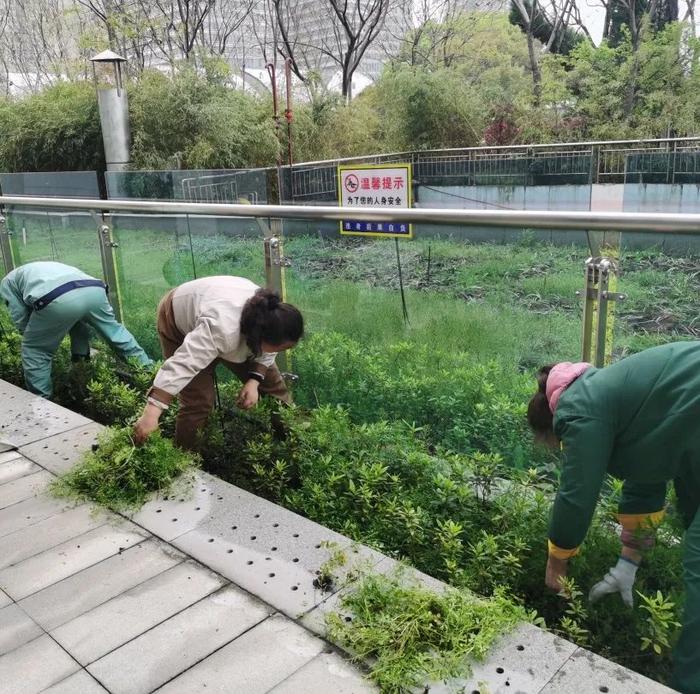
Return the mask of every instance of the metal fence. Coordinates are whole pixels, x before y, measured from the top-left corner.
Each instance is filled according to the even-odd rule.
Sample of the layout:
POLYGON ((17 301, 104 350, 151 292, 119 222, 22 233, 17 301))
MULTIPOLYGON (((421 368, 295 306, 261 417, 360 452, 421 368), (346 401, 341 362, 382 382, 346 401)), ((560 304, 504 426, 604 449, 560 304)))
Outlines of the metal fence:
POLYGON ((398 162, 412 162, 415 185, 449 185, 476 186, 480 185, 517 186, 611 183, 700 183, 700 136, 690 138, 618 141, 601 141, 531 145, 482 147, 393 153, 304 163, 280 169, 281 199, 292 203, 327 202, 337 199, 337 166, 341 164, 382 164, 398 162))

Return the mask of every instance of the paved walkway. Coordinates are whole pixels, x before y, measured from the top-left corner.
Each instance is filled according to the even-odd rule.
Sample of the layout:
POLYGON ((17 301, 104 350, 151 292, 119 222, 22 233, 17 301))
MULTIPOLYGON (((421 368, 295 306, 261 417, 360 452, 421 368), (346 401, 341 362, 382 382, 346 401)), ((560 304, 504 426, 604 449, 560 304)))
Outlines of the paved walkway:
MULTIPOLYGON (((52 499, 45 491, 50 481, 73 465, 83 451, 95 441, 100 425, 0 381, 0 439, 17 448, 0 454, 0 693, 5 694, 90 694, 107 691, 116 694, 166 693, 277 694, 359 694, 376 691, 342 653, 324 640, 324 613, 338 607, 338 596, 316 590, 312 584, 318 568, 328 557, 327 543, 346 548, 350 561, 345 572, 360 564, 387 572, 395 562, 371 549, 353 545, 347 538, 205 473, 198 473, 171 498, 153 500, 132 518, 52 499)), ((532 626, 524 626, 496 646, 487 663, 476 666, 470 679, 432 685, 429 692, 564 693, 660 694, 671 691, 532 626)), ((418 579, 440 588, 439 582, 416 573, 418 579)))

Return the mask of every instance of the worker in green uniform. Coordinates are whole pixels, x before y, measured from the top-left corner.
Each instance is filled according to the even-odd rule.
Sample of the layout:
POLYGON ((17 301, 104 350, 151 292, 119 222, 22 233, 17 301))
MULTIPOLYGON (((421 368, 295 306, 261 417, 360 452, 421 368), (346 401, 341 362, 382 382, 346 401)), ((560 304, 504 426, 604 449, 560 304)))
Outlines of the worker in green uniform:
POLYGON ((107 298, 106 285, 76 268, 56 262, 33 262, 21 266, 10 272, 0 282, 0 295, 8 307, 12 321, 23 337, 21 349, 25 383, 31 392, 50 398, 52 394, 51 368, 53 356, 66 334, 70 335, 73 361, 89 358, 89 327, 93 328, 119 356, 125 359, 135 359, 141 366, 149 366, 153 363, 130 332, 115 319, 114 312, 107 298))
POLYGON ((619 593, 626 604, 632 607, 634 579, 644 551, 654 545, 654 528, 663 516, 668 481, 674 481, 679 511, 686 527, 683 563, 686 598, 682 630, 674 654, 674 677, 672 686, 685 694, 700 694, 700 461, 700 342, 681 342, 648 349, 600 370, 585 363, 565 363, 543 368, 538 375, 539 390, 529 403, 528 419, 538 438, 562 445, 563 457, 560 485, 554 504, 549 531, 549 555, 545 580, 549 589, 561 590, 560 580, 567 575, 568 560, 576 554, 591 522, 606 474, 624 480, 618 518, 622 527, 620 560, 591 590, 590 599, 595 602, 608 594, 619 593))

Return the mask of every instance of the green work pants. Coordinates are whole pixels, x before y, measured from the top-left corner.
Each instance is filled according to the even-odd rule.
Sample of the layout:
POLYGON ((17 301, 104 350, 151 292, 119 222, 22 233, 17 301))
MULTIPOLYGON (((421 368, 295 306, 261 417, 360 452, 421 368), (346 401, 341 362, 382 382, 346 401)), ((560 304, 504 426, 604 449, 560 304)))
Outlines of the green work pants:
POLYGON ((65 335, 70 334, 72 354, 77 357, 89 357, 89 327, 93 328, 119 356, 125 359, 134 358, 144 367, 153 363, 129 331, 115 319, 114 312, 108 300, 104 289, 100 287, 84 287, 72 290, 57 298, 42 310, 32 312, 24 332, 21 349, 25 381, 28 390, 47 398, 52 396, 51 368, 53 357, 65 335))
POLYGON ((674 671, 671 686, 684 694, 700 694, 700 513, 698 509, 700 502, 700 475, 696 466, 688 466, 689 470, 676 480, 675 488, 677 493, 679 510, 687 528, 684 540, 683 568, 685 589, 685 604, 682 631, 674 652, 674 671))

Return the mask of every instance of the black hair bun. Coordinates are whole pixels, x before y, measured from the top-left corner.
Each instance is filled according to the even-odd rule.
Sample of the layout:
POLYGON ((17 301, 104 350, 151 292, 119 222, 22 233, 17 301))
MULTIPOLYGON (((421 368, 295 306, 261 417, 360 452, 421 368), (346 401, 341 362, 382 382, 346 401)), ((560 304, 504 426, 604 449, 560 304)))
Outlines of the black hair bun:
POLYGON ((274 293, 270 293, 267 297, 267 306, 268 310, 273 310, 277 308, 281 304, 281 300, 279 296, 274 293))

